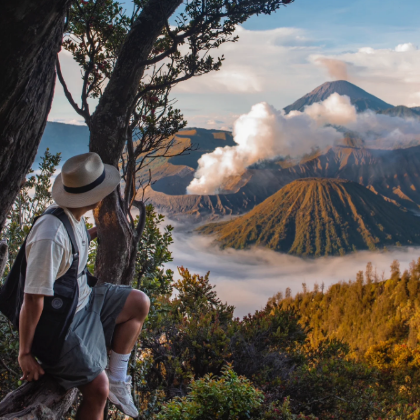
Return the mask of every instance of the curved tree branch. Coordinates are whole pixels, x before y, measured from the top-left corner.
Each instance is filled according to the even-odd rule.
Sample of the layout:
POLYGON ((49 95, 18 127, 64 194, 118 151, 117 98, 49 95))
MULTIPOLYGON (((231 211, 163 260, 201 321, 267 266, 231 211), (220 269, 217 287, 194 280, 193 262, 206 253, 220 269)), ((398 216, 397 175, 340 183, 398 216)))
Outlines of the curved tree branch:
POLYGON ((90 115, 88 111, 88 109, 82 110, 73 99, 72 95, 68 89, 67 85, 65 81, 62 73, 59 58, 57 53, 56 67, 57 75, 66 97, 69 102, 75 111, 84 118, 87 125, 89 126, 90 119, 90 115))

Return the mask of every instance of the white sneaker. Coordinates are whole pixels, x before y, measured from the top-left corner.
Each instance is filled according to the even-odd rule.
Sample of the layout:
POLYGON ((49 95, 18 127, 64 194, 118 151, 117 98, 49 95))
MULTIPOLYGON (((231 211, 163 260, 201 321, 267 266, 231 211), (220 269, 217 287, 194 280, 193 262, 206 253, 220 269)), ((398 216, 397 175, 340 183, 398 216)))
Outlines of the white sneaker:
POLYGON ((109 400, 121 411, 128 416, 134 418, 138 417, 139 413, 133 401, 131 391, 132 386, 131 383, 131 376, 127 376, 126 382, 122 381, 113 381, 109 376, 109 400))

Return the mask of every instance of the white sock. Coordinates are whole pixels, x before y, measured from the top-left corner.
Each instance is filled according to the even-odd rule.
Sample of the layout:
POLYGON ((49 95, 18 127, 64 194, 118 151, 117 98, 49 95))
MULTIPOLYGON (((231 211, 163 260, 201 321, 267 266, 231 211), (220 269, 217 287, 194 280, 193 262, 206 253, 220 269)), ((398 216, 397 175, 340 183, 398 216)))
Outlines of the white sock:
POLYGON ((130 354, 121 354, 115 353, 112 349, 110 353, 109 366, 108 368, 109 372, 109 378, 115 381, 126 381, 127 375, 127 371, 130 354))

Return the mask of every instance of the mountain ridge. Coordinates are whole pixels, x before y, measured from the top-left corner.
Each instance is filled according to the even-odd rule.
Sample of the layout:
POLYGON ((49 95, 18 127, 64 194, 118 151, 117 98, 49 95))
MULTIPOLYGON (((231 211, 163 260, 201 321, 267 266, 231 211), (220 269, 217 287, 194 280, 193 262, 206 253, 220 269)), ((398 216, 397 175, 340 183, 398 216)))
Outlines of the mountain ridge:
POLYGON ((417 111, 415 108, 411 108, 401 105, 387 109, 383 110, 379 110, 378 109, 377 114, 389 115, 387 116, 409 119, 420 119, 420 109, 417 111))

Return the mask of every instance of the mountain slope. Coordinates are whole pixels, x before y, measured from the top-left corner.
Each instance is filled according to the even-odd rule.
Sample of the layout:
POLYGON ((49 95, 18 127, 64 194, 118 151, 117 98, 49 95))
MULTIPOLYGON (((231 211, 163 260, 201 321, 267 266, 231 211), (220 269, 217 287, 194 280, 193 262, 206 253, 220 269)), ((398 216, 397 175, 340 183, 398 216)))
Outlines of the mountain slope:
POLYGON ((377 111, 378 114, 382 114, 387 115, 392 117, 396 117, 408 119, 420 119, 420 112, 415 110, 415 109, 400 105, 401 106, 396 106, 392 108, 377 111))
POLYGON ((417 210, 420 203, 420 146, 405 149, 389 150, 369 149, 353 147, 334 147, 322 154, 291 168, 283 169, 279 175, 279 179, 294 177, 295 179, 305 177, 334 178, 345 179, 359 183, 372 189, 382 195, 397 201, 404 206, 409 207, 412 203, 417 210))
POLYGON ((214 219, 221 215, 238 215, 248 211, 287 184, 300 178, 328 178, 347 179, 361 184, 391 201, 395 201, 405 207, 418 212, 420 203, 420 146, 405 149, 389 150, 369 149, 345 146, 336 146, 316 155, 303 160, 297 164, 283 168, 274 162, 270 165, 249 169, 237 179, 236 184, 232 182, 229 194, 222 194, 211 196, 180 195, 171 195, 149 189, 148 194, 152 202, 158 209, 176 218, 182 215, 192 216, 196 219, 214 219))
POLYGON ((360 112, 369 109, 376 111, 392 108, 392 105, 388 104, 382 100, 367 92, 353 84, 346 81, 340 80, 341 81, 327 82, 321 85, 292 104, 284 108, 285 112, 288 113, 293 110, 303 111, 304 107, 326 100, 332 93, 337 93, 341 95, 347 95, 350 99, 352 104, 356 106, 356 109, 360 112))
POLYGON ((40 158, 48 147, 51 153, 56 153, 60 152, 62 158, 61 165, 69 158, 77 154, 85 153, 89 151, 89 130, 87 126, 75 125, 52 122, 47 122, 35 160, 35 166, 40 162, 40 158))
POLYGON ((345 180, 311 178, 297 180, 289 184, 257 206, 250 212, 231 221, 206 225, 198 229, 203 234, 216 234, 221 246, 242 249, 254 245, 267 247, 276 251, 305 256, 341 255, 357 250, 382 248, 386 246, 420 244, 420 219, 390 203, 361 185, 345 180))

